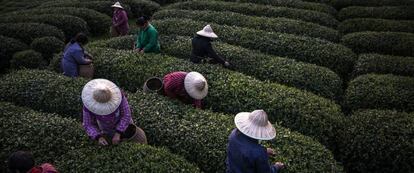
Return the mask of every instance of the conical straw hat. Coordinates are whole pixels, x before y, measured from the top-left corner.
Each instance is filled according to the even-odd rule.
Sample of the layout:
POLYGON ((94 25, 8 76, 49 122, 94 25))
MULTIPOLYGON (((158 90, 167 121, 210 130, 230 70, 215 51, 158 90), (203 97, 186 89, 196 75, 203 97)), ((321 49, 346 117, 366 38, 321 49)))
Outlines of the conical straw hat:
POLYGON ((119 107, 122 100, 122 95, 120 89, 112 82, 108 80, 104 79, 95 79, 88 82, 84 87, 81 95, 84 106, 89 110, 94 113, 98 115, 107 115, 112 113, 119 107))
POLYGON ((268 120, 268 117, 265 111, 261 110, 256 110, 250 113, 248 112, 244 112, 238 113, 235 117, 235 124, 239 131, 248 136, 255 139, 262 140, 270 140, 276 137, 276 130, 268 120))

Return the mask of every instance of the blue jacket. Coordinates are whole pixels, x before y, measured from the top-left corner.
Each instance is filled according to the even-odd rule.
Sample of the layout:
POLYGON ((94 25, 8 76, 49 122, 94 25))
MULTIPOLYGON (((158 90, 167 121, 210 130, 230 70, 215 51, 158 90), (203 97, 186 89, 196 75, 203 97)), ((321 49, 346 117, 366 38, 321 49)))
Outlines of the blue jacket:
POLYGON ((236 128, 232 132, 229 137, 229 142, 227 148, 227 152, 226 165, 227 167, 226 172, 229 173, 276 173, 278 172, 277 168, 273 165, 269 165, 269 159, 265 148, 259 144, 258 140, 251 138, 247 136, 242 133, 236 128))
POLYGON ((84 51, 82 47, 77 43, 76 42, 72 44, 70 43, 69 43, 64 52, 62 62, 62 67, 64 74, 65 75, 71 77, 76 77, 79 75, 78 72, 78 65, 87 64, 87 63, 84 58, 84 51))

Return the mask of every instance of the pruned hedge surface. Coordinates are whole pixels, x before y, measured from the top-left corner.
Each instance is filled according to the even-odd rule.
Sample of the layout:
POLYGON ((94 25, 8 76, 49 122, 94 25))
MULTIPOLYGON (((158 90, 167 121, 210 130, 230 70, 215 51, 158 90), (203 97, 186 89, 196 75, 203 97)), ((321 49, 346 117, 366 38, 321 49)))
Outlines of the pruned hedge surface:
POLYGON ((26 43, 26 44, 30 44, 34 39, 47 36, 53 36, 62 40, 64 39, 64 35, 62 31, 56 27, 51 25, 35 23, 0 23, 0 35, 1 35, 18 39, 26 43))
POLYGON ((3 23, 22 23, 29 22, 42 23, 50 25, 55 26, 64 32, 66 40, 70 40, 72 38, 79 32, 89 33, 88 32, 88 26, 86 22, 82 19, 74 16, 65 15, 53 14, 45 14, 41 15, 23 15, 5 16, 0 18, 0 22, 3 23))
POLYGON ((307 22, 303 22, 298 20, 294 20, 285 18, 277 18, 257 17, 249 16, 237 13, 231 12, 198 11, 186 10, 177 10, 174 9, 170 10, 164 10, 157 12, 154 16, 154 20, 177 18, 182 19, 190 19, 198 21, 211 22, 224 25, 244 27, 272 32, 278 32, 298 35, 301 36, 306 36, 323 39, 334 42, 338 42, 341 36, 337 30, 330 28, 307 22))
POLYGON ((120 145, 107 147, 96 147, 96 146, 69 151, 69 152, 62 156, 61 161, 58 161, 56 165, 59 170, 70 170, 78 172, 88 172, 111 173, 120 171, 125 172, 153 172, 174 173, 178 172, 183 173, 195 173, 200 172, 199 168, 191 164, 181 157, 170 153, 167 149, 161 149, 139 144, 129 143, 121 143, 120 145))
MULTIPOLYGON (((158 149, 150 146, 131 143, 123 143, 118 146, 104 147, 100 147, 95 144, 91 146, 81 125, 81 123, 69 118, 63 118, 58 115, 36 112, 32 110, 15 106, 4 102, 0 102, 2 110, 0 114, 0 123, 2 139, 2 150, 0 157, 3 163, 12 152, 19 150, 27 150, 32 152, 37 163, 51 162, 57 167, 58 171, 65 172, 71 171, 82 172, 113 172, 121 170, 131 172, 152 172, 150 170, 157 172, 199 172, 198 168, 184 160, 183 158, 172 154, 165 149, 158 149)), ((1 166, 0 169, 6 171, 5 167, 1 166)))
POLYGON ((134 91, 142 86, 146 79, 153 76, 161 77, 172 71, 197 71, 206 76, 209 82, 209 95, 205 100, 206 107, 218 112, 223 112, 232 114, 247 110, 253 110, 259 107, 265 110, 269 113, 272 122, 279 121, 283 121, 283 125, 308 135, 313 136, 321 141, 324 145, 331 146, 335 133, 332 129, 341 128, 342 119, 343 117, 340 111, 340 107, 330 100, 319 97, 311 93, 277 84, 259 81, 253 78, 212 65, 195 65, 190 62, 171 57, 159 55, 138 55, 132 51, 120 51, 100 49, 95 49, 91 52, 100 58, 95 59, 96 77, 106 78, 116 82, 127 90, 134 91), (319 117, 317 122, 312 119, 319 117))
POLYGON ((351 19, 343 21, 338 27, 338 30, 343 33, 349 33, 366 31, 387 32, 401 32, 414 33, 414 21, 404 20, 395 20, 377 19, 361 18, 357 18, 355 19, 351 19))
POLYGON ((7 68, 10 66, 10 60, 15 52, 21 51, 27 49, 28 49, 29 46, 26 44, 18 40, 13 38, 7 37, 0 35, 0 72, 2 72, 7 68))
POLYGON ((13 57, 10 61, 10 67, 13 69, 17 69, 28 68, 33 69, 37 68, 41 68, 45 67, 46 63, 45 63, 41 53, 37 52, 33 50, 23 50, 25 51, 16 52, 13 56, 13 57))
POLYGON ((336 8, 336 9, 340 9, 351 6, 364 6, 368 7, 385 6, 414 6, 414 1, 412 0, 362 0, 364 1, 358 0, 331 0, 330 4, 336 8))
POLYGON ((320 3, 306 2, 298 0, 288 0, 290 1, 282 0, 217 0, 220 1, 239 2, 248 3, 252 3, 268 5, 274 6, 289 7, 301 9, 311 10, 326 13, 333 15, 337 13, 336 9, 329 5, 320 3))
POLYGON ((414 78, 401 76, 389 75, 381 75, 369 74, 360 76, 351 81, 346 91, 345 99, 345 103, 346 107, 352 110, 363 109, 393 109, 407 111, 414 111, 414 78))
MULTIPOLYGON (((226 146, 228 140, 228 136, 234 127, 233 116, 225 115, 202 110, 194 109, 189 105, 184 105, 176 100, 172 100, 155 94, 145 94, 140 91, 133 94, 128 93, 128 100, 133 112, 133 116, 136 123, 145 130, 147 136, 150 144, 167 147, 174 153, 178 154, 195 163, 205 172, 223 172, 225 168, 226 146)), ((336 164, 331 153, 320 144, 311 138, 289 130, 278 125, 275 125, 277 133, 276 139, 267 144, 278 151, 278 155, 271 159, 284 161, 289 167, 285 172, 328 172, 333 168, 342 173, 342 167, 336 164)), ((13 90, 18 85, 26 90, 33 85, 38 85, 40 89, 32 91, 37 98, 42 94, 53 98, 54 92, 59 92, 64 96, 41 104, 55 104, 68 105, 62 101, 68 98, 80 96, 81 88, 76 92, 56 89, 49 89, 48 78, 54 78, 56 82, 64 84, 69 88, 74 88, 87 82, 83 79, 71 79, 70 83, 67 82, 68 78, 48 71, 30 70, 24 70, 5 76, 0 80, 15 86, 10 88, 13 90), (25 83, 21 85, 17 81, 25 83)), ((49 112, 66 111, 66 115, 73 111, 67 106, 61 108, 57 107, 43 110, 49 112)), ((79 105, 82 100, 78 99, 69 105, 79 105)), ((32 105, 25 103, 20 103, 23 104, 32 105)))
POLYGON ((410 33, 392 32, 356 32, 358 33, 353 33, 345 35, 342 39, 342 44, 350 48, 357 53, 376 53, 393 55, 402 56, 414 56, 414 34, 410 33))
MULTIPOLYGON (((232 26, 213 24, 215 23, 210 23, 215 33, 219 35, 219 40, 227 43, 236 45, 251 49, 258 50, 264 53, 280 56, 284 56, 301 61, 315 64, 321 66, 327 67, 338 73, 341 77, 345 77, 351 70, 357 56, 349 49, 342 45, 314 38, 291 35, 292 34, 275 33, 232 26)), ((158 30, 161 35, 174 35, 193 36, 196 32, 204 27, 207 22, 196 21, 184 19, 167 19, 165 20, 161 20, 153 21, 154 25, 158 30)))
MULTIPOLYGON (((143 15, 148 15, 150 16, 156 12, 160 7, 161 6, 157 3, 150 0, 119 0, 122 4, 126 4, 130 6, 133 14, 136 18, 140 17, 143 15)), ((113 2, 119 1, 117 0, 113 0, 113 2)))
POLYGON ((341 149, 340 153, 347 171, 348 172, 364 173, 367 172, 414 172, 414 157, 412 157, 414 152, 414 142, 413 138, 414 130, 414 113, 406 113, 387 110, 361 110, 356 112, 350 117, 349 128, 342 133, 341 149))
POLYGON ((314 11, 291 8, 285 7, 281 7, 262 5, 250 3, 224 2, 216 1, 189 1, 185 2, 181 2, 169 5, 163 9, 172 9, 195 10, 207 10, 227 12, 234 12, 247 15, 254 16, 272 17, 274 18, 281 17, 293 19, 300 20, 317 24, 324 26, 335 28, 339 22, 331 15, 314 11))
POLYGON ((109 33, 108 32, 111 25, 111 19, 108 15, 98 12, 97 11, 85 8, 65 7, 51 7, 53 8, 35 9, 23 10, 15 12, 9 13, 6 14, 9 15, 19 15, 23 14, 28 15, 51 14, 57 14, 70 15, 78 17, 86 21, 90 30, 91 33, 97 35, 109 33))
MULTIPOLYGON (((111 7, 114 3, 110 1, 89 1, 69 0, 63 0, 59 1, 50 1, 45 3, 38 7, 39 8, 44 8, 63 7, 69 7, 82 8, 86 8, 94 10, 105 14, 109 16, 113 16, 113 11, 111 7)), ((127 11, 128 17, 132 17, 132 14, 130 6, 126 4, 121 4, 123 8, 127 11)))
POLYGON ((339 20, 343 20, 353 18, 377 18, 386 19, 405 20, 414 20, 414 10, 412 10, 414 6, 394 6, 372 7, 368 7, 353 6, 342 9, 338 14, 338 18, 339 20))
POLYGON ((371 73, 382 74, 390 74, 414 77, 414 57, 404 57, 387 55, 375 54, 360 54, 357 62, 353 72, 354 76, 371 73))
POLYGON ((42 38, 37 38, 31 43, 30 47, 34 50, 41 53, 44 58, 48 60, 52 59, 54 53, 56 53, 61 52, 64 48, 64 42, 55 37, 40 37, 42 38))
POLYGON ((49 162, 53 163, 61 156, 69 151, 83 147, 88 144, 88 139, 79 122, 69 118, 62 118, 55 114, 43 113, 38 112, 25 108, 15 106, 9 103, 0 102, 1 111, 0 112, 0 136, 1 134, 0 143, 1 147, 0 154, 0 158, 1 162, 0 167, 0 171, 7 172, 6 165, 7 159, 11 153, 20 150, 31 151, 37 163, 49 162))
MULTIPOLYGON (((232 69, 257 78, 261 80, 267 80, 310 91, 317 94, 328 98, 335 99, 339 97, 342 93, 342 80, 338 75, 327 68, 295 61, 295 60, 263 54, 259 52, 250 50, 240 47, 218 42, 213 45, 218 53, 232 64, 232 69)), ((183 59, 188 60, 191 53, 191 38, 179 36, 163 36, 160 41, 163 46, 163 53, 183 59)), ((89 47, 107 47, 115 49, 132 49, 132 46, 135 40, 135 36, 126 36, 124 37, 119 37, 104 41, 94 43, 89 47)))

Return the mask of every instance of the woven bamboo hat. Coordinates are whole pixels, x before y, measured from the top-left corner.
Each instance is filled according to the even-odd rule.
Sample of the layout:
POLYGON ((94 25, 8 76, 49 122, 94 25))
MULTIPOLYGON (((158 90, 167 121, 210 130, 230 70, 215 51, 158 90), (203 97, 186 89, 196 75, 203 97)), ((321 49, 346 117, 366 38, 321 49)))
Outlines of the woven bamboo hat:
POLYGON ((120 89, 112 82, 108 80, 104 79, 95 79, 88 82, 84 87, 82 91, 81 97, 84 105, 87 109, 94 113, 98 115, 107 115, 112 113, 120 106, 122 99, 122 95, 120 89))
POLYGON ((265 111, 261 110, 256 110, 252 112, 244 112, 238 113, 235 117, 235 124, 239 131, 248 136, 255 139, 262 140, 270 140, 276 137, 276 130, 268 120, 268 117, 265 111))

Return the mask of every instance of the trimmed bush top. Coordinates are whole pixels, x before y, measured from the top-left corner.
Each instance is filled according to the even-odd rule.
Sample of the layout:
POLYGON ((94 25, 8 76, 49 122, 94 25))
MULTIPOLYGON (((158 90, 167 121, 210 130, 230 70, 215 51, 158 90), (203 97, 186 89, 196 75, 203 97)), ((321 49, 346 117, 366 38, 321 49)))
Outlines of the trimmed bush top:
POLYGON ((45 24, 35 23, 0 23, 0 35, 1 35, 18 39, 28 44, 29 44, 36 38, 38 38, 48 36, 53 36, 63 40, 64 36, 63 32, 57 28, 57 27, 45 24))
POLYGON ((55 37, 43 37, 33 40, 33 41, 30 46, 31 46, 31 48, 43 54, 44 57, 48 59, 52 59, 50 58, 54 56, 52 55, 55 53, 61 52, 64 48, 64 42, 63 42, 55 37))
POLYGON ((9 62, 15 52, 21 51, 29 48, 28 47, 25 43, 24 43, 19 40, 13 38, 7 37, 0 35, 0 72, 4 72, 2 71, 9 67, 9 62))
POLYGON ((310 10, 297 9, 293 8, 272 6, 255 4, 251 3, 225 2, 215 1, 189 1, 185 2, 181 2, 175 3, 165 7, 165 9, 172 9, 195 10, 206 10, 206 9, 214 11, 234 12, 252 16, 277 17, 282 17, 310 22, 318 24, 329 27, 334 27, 334 28, 338 25, 338 21, 331 15, 310 10))
MULTIPOLYGON (((194 109, 191 105, 184 105, 180 102, 155 94, 145 94, 140 91, 133 93, 127 93, 129 103, 133 111, 134 122, 145 130, 150 143, 160 146, 166 146, 174 153, 178 154, 195 163, 205 172, 223 172, 225 169, 226 145, 228 141, 228 136, 234 127, 233 116, 220 114, 205 110, 194 109)), ((278 155, 271 160, 283 160, 290 167, 285 171, 290 172, 328 172, 333 168, 342 173, 342 167, 336 164, 331 152, 313 139, 287 129, 279 125, 275 125, 277 133, 276 139, 267 143, 266 145, 278 151, 278 155)), ((80 95, 81 89, 80 87, 77 93, 69 90, 61 90, 57 88, 49 88, 48 78, 56 79, 56 83, 64 83, 69 88, 75 88, 76 86, 85 84, 87 81, 81 78, 73 79, 69 79, 73 82, 66 81, 70 78, 48 71, 30 70, 22 70, 13 74, 9 74, 0 81, 9 80, 15 77, 19 82, 27 79, 21 76, 31 76, 31 81, 37 81, 40 89, 32 91, 34 97, 38 97, 42 95, 53 97, 54 93, 59 90, 65 96, 41 103, 47 105, 54 104, 58 106, 43 110, 49 112, 65 111, 68 113, 72 111, 71 107, 66 105, 77 105, 80 104, 81 100, 72 100, 72 103, 64 103, 63 100, 80 95), (67 107, 59 107, 64 104, 67 107)), ((22 83, 16 82, 10 85, 25 88, 33 87, 28 83, 22 83)), ((74 151, 64 158, 70 158, 81 151, 74 151)), ((79 162, 72 159, 63 159, 68 161, 67 165, 79 162)), ((33 106, 27 103, 19 103, 22 104, 33 106)), ((20 97, 18 93, 14 97, 20 97)))
POLYGON ((361 110, 354 113, 350 118, 349 128, 342 134, 340 156, 343 161, 347 171, 348 172, 364 173, 365 172, 412 172, 414 169, 414 160, 413 156, 414 148, 414 142, 413 138, 414 130, 414 113, 405 113, 388 110, 361 110))
POLYGON ((333 2, 329 3, 337 9, 341 9, 350 6, 365 6, 369 7, 384 6, 414 6, 414 1, 412 0, 362 0, 364 1, 358 0, 333 0, 331 1, 333 2))
POLYGON ((13 57, 10 61, 10 67, 13 69, 32 68, 32 69, 39 68, 43 68, 45 65, 42 55, 42 54, 33 50, 23 50, 25 51, 16 52, 13 56, 13 57))
POLYGON ((298 20, 294 20, 285 18, 276 18, 258 17, 254 17, 232 12, 197 11, 187 10, 177 10, 173 9, 171 10, 163 10, 156 13, 153 18, 157 20, 162 19, 177 18, 181 19, 185 18, 199 21, 210 22, 226 25, 244 27, 272 32, 278 32, 298 35, 301 36, 306 36, 323 39, 334 42, 338 42, 340 37, 339 32, 333 29, 315 24, 307 22, 303 22, 298 20))
POLYGON ((387 19, 406 20, 414 20, 414 10, 412 10, 414 6, 392 6, 372 7, 368 7, 352 6, 343 9, 338 13, 338 17, 341 21, 342 20, 353 18, 376 18, 387 19))
POLYGON ((343 33, 348 33, 366 31, 388 32, 401 32, 414 33, 414 21, 402 20, 395 20, 377 19, 361 18, 357 18, 355 19, 351 19, 343 21, 338 27, 338 30, 343 33))
MULTIPOLYGON (((328 67, 337 73, 342 77, 346 77, 351 70, 353 66, 356 56, 349 48, 339 44, 335 44, 331 42, 314 38, 297 36, 289 34, 275 33, 239 27, 215 24, 216 23, 210 23, 213 29, 219 36, 219 40, 224 42, 267 53, 278 56, 284 56, 301 61, 315 64, 321 66, 328 67)), ((174 35, 193 36, 196 32, 204 27, 207 22, 203 22, 184 19, 167 19, 165 20, 152 21, 154 25, 162 35, 174 35)))
POLYGON ((360 54, 355 66, 353 73, 355 75, 359 75, 371 73, 382 74, 390 74, 414 77, 414 57, 403 57, 386 55, 374 54, 360 54))
POLYGON ((346 91, 345 100, 345 105, 352 110, 363 109, 392 109, 408 111, 414 111, 414 78, 408 77, 399 76, 391 75, 379 75, 369 74, 360 76, 351 81, 346 91))

